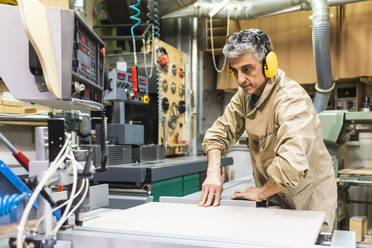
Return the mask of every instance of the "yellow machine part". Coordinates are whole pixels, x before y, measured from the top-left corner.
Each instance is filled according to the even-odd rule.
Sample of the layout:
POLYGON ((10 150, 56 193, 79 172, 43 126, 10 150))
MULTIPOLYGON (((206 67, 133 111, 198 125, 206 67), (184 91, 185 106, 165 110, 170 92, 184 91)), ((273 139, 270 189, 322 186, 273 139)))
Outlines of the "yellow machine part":
POLYGON ((14 5, 18 5, 18 2, 15 0, 0 0, 0 4, 5 4, 14 5))

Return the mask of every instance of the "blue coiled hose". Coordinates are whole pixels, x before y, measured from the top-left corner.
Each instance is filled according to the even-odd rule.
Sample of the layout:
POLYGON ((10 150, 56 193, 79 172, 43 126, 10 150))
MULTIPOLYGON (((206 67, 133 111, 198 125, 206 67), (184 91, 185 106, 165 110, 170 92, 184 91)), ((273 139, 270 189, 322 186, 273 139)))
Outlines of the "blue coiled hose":
POLYGON ((11 213, 12 211, 18 207, 20 203, 27 195, 26 193, 22 193, 24 194, 20 194, 6 195, 2 197, 0 197, 0 217, 11 213))
POLYGON ((154 3, 154 15, 155 31, 155 37, 158 39, 160 39, 160 17, 159 4, 157 0, 155 0, 154 3))
POLYGON ((130 5, 129 8, 137 12, 133 15, 128 18, 132 20, 137 22, 131 27, 131 33, 133 44, 134 61, 134 65, 137 65, 136 47, 134 32, 134 29, 141 23, 141 19, 137 17, 141 14, 139 13, 141 13, 138 7, 140 4, 140 0, 137 0, 137 3, 134 5, 130 5))

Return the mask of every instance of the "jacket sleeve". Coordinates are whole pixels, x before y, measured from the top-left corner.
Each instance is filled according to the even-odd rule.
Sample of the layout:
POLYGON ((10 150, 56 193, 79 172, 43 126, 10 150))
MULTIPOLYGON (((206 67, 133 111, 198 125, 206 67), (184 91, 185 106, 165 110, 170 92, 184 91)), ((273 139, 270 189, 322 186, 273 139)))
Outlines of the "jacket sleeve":
POLYGON ((226 154, 228 147, 231 143, 235 143, 244 131, 245 127, 245 116, 247 105, 249 98, 240 87, 236 94, 232 98, 230 102, 225 109, 224 114, 217 119, 214 123, 211 128, 208 129, 205 135, 202 146, 205 153, 212 149, 217 149, 221 150, 222 154, 226 154))
POLYGON ((316 138, 317 138, 316 131, 317 116, 311 99, 303 93, 297 94, 300 92, 292 92, 289 94, 287 93, 279 102, 277 105, 277 109, 275 112, 275 117, 278 129, 274 150, 276 155, 272 162, 266 170, 270 180, 281 187, 294 188, 305 178, 309 169, 308 153, 310 149, 314 149, 313 145, 316 138))

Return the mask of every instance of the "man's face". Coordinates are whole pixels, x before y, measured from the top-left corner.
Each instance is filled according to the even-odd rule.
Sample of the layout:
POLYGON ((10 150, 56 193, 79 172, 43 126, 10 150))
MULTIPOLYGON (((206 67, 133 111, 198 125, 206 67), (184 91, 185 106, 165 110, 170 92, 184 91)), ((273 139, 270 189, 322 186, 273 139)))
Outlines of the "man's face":
POLYGON ((263 74, 262 67, 262 63, 256 59, 252 52, 249 52, 244 55, 236 58, 229 59, 230 64, 230 68, 233 72, 239 86, 243 89, 246 94, 255 94, 259 96, 261 95, 264 89, 266 81, 267 81, 263 74))

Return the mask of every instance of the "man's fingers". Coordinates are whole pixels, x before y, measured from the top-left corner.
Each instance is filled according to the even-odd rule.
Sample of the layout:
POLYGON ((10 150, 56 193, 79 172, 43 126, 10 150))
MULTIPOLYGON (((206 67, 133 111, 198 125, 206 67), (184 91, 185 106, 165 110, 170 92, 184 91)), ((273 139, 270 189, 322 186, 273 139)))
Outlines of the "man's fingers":
POLYGON ((240 198, 245 198, 243 197, 244 195, 244 194, 239 192, 235 192, 231 197, 231 199, 240 198))
POLYGON ((241 193, 245 191, 243 190, 239 189, 235 191, 234 194, 237 193, 241 193))
POLYGON ((216 193, 215 194, 215 198, 213 203, 213 207, 214 207, 218 206, 220 201, 221 197, 222 190, 221 189, 217 189, 216 193))
POLYGON ((204 207, 207 207, 211 205, 213 198, 214 194, 214 190, 212 187, 209 191, 207 202, 204 204, 204 207))
POLYGON ((199 204, 199 206, 205 205, 203 204, 206 202, 209 191, 209 188, 204 185, 203 184, 201 198, 199 204))

